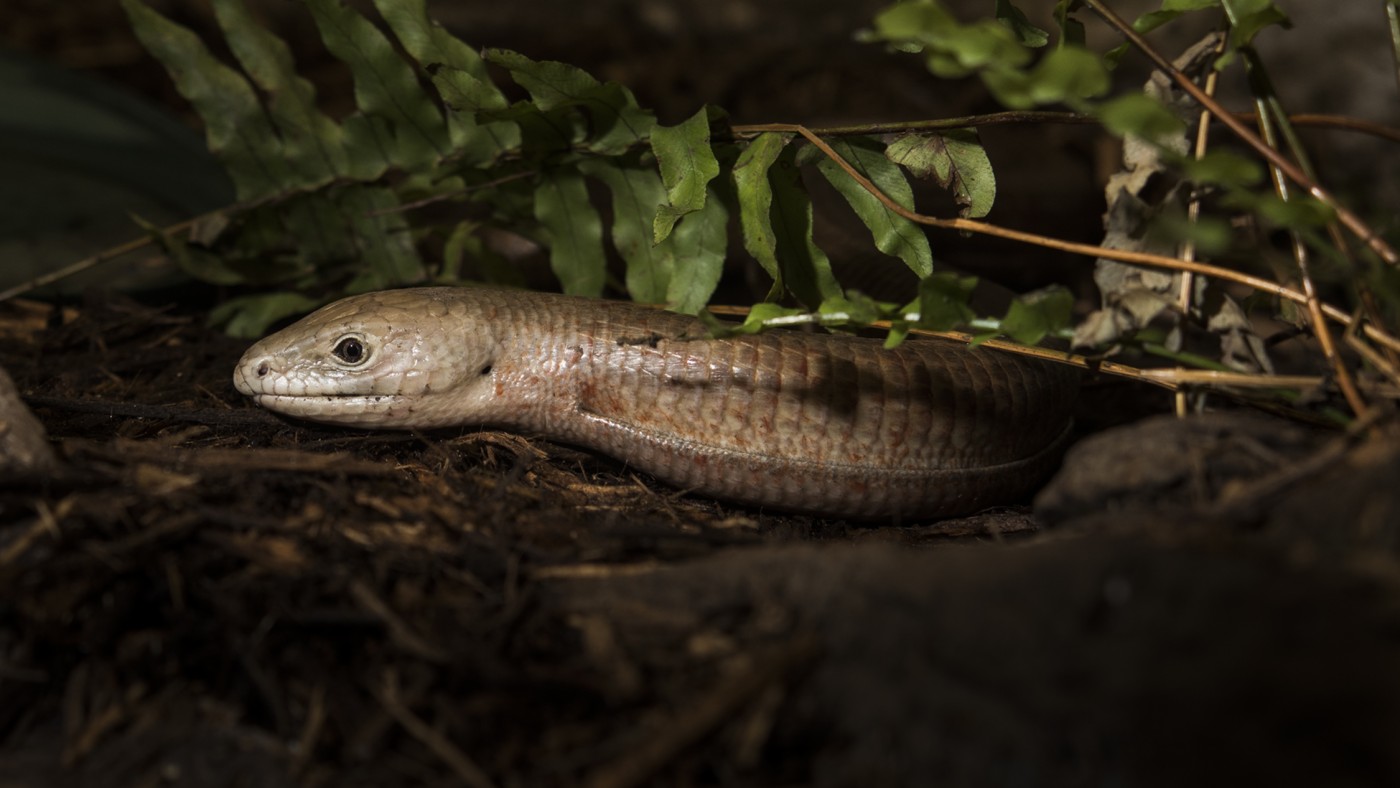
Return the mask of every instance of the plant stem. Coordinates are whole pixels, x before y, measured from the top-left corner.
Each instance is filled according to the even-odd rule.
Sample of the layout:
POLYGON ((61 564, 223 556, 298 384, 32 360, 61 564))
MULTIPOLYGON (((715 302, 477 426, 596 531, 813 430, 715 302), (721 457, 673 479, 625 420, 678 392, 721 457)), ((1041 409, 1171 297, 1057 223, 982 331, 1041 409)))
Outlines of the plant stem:
POLYGON ((1384 0, 1389 28, 1390 40, 1396 71, 1397 86, 1400 86, 1400 0, 1384 0))
POLYGON ((1232 113, 1219 104, 1169 61, 1101 0, 1083 1, 1151 60, 1158 69, 1172 78, 1178 85, 1215 116, 1239 138, 1306 191, 1335 212, 1339 221, 1376 253, 1383 261, 1392 266, 1400 265, 1400 255, 1360 218, 1344 206, 1328 191, 1311 179, 1296 165, 1262 140, 1232 113))
MULTIPOLYGON (((1046 111, 1010 111, 949 118, 869 123, 865 124, 812 128, 813 132, 824 137, 832 137, 926 131, 932 131, 1025 123, 1054 123, 1074 125, 1087 125, 1100 123, 1098 119, 1081 113, 1046 111)), ((1340 129, 1369 135, 1400 143, 1400 129, 1354 117, 1319 113, 1301 113, 1287 117, 1292 125, 1340 129)), ((762 133, 770 124, 740 124, 730 127, 735 138, 747 138, 762 133)), ((1235 117, 1244 122, 1254 122, 1257 118, 1257 112, 1233 112, 1235 117)))
MULTIPOLYGON (((1323 315, 1311 271, 1309 249, 1298 231, 1289 231, 1293 254, 1307 303, 1309 318, 1325 359, 1333 371, 1342 393, 1353 413, 1360 418, 1365 418, 1368 408, 1349 370, 1338 352, 1332 333, 1323 315)), ((1259 117, 1259 128, 1263 140, 1274 149, 1278 149, 1275 117, 1286 118, 1263 65, 1252 47, 1244 46, 1239 48, 1244 58, 1259 117)), ((1298 160, 1299 165, 1310 177, 1313 173, 1298 140, 1284 119, 1277 124, 1298 160)), ((1279 167, 1274 166, 1269 169, 1276 193, 1284 202, 1292 199, 1291 186, 1279 167)), ((1231 5, 1226 2, 1225 7, 1233 26, 1236 21, 1231 5)))
MULTIPOLYGON (((764 131, 790 132, 801 135, 845 171, 848 175, 893 212, 917 224, 992 236, 1091 257, 1101 257, 1129 263, 1170 270, 1189 271, 1245 285, 1259 291, 1305 305, 1308 301, 1305 294, 1278 283, 1223 267, 1143 252, 1112 249, 1050 237, 962 218, 946 219, 920 214, 896 202, 847 162, 809 128, 795 124, 769 124, 763 127, 764 131)), ((1368 323, 1361 328, 1367 337, 1392 350, 1400 351, 1400 339, 1368 323)), ((1352 316, 1333 306, 1322 303, 1322 311, 1329 318, 1345 326, 1353 324, 1352 316)))

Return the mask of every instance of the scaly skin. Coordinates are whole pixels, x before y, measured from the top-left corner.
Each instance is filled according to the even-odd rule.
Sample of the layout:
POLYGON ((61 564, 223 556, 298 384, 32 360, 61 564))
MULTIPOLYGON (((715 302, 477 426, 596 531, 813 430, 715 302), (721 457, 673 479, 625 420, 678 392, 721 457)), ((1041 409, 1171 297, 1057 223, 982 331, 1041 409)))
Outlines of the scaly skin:
POLYGON ((270 410, 308 420, 375 429, 493 426, 534 433, 602 451, 683 489, 750 505, 832 516, 868 518, 952 516, 1018 500, 1038 484, 1055 464, 1067 436, 1080 373, 1071 367, 986 348, 972 349, 950 341, 912 340, 886 351, 878 340, 785 331, 711 340, 699 320, 628 303, 484 288, 423 288, 364 294, 334 303, 249 348, 233 374, 236 387, 270 410), (350 338, 349 363, 333 352, 350 338))

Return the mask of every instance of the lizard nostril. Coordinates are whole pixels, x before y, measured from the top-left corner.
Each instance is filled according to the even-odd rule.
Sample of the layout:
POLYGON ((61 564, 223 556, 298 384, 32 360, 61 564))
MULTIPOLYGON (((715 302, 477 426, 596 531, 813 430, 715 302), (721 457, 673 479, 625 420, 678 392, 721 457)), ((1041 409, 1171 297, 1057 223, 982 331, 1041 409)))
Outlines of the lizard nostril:
POLYGON ((268 362, 264 360, 257 365, 256 373, 259 378, 264 377, 269 373, 270 369, 268 362))

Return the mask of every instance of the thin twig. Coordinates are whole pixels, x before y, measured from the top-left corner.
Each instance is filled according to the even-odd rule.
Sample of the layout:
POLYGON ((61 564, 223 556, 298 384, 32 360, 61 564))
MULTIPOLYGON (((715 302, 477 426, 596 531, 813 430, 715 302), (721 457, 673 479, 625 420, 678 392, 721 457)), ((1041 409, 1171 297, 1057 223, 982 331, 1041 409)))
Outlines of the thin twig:
MULTIPOLYGON (((0 303, 87 270, 108 261, 151 244, 154 240, 152 236, 148 235, 110 248, 59 269, 18 284, 0 292, 0 303)), ((177 232, 186 230, 200 219, 196 218, 184 221, 166 228, 167 232, 177 232)))
MULTIPOLYGON (((1210 369, 1162 368, 1143 368, 1097 359, 1053 349, 1026 345, 994 338, 984 339, 962 331, 935 331, 913 328, 909 334, 952 340, 1041 359, 1107 375, 1152 384, 1175 392, 1185 385, 1245 388, 1299 389, 1315 388, 1325 382, 1321 376, 1262 374, 1210 369)), ((707 308, 714 314, 742 317, 749 313, 748 308, 740 306, 714 305, 707 308)), ((888 330, 891 326, 890 321, 874 321, 869 327, 888 330)))
MULTIPOLYGON (((1271 136, 1275 128, 1287 145, 1289 153, 1303 172, 1311 179, 1317 180, 1317 173, 1311 162, 1307 149, 1299 138, 1295 130, 1296 120, 1284 110, 1261 59, 1253 47, 1247 46, 1240 49, 1252 90, 1260 97, 1259 111, 1254 117, 1265 133, 1266 142, 1277 148, 1277 144, 1271 136)), ((1334 220, 1327 222, 1327 233, 1336 251, 1353 268, 1356 262, 1350 243, 1342 227, 1334 220)), ((1364 278, 1358 278, 1353 282, 1364 316, 1376 322, 1382 310, 1364 278)), ((1392 362, 1392 368, 1400 358, 1394 350, 1385 347, 1385 354, 1392 362)), ((1227 4, 1223 6, 1233 25, 1234 6, 1227 4)), ((1295 248, 1305 250, 1296 234, 1292 232, 1295 248)), ((1274 183, 1280 181, 1274 170, 1274 183)), ((1400 383, 1400 378, 1392 378, 1395 382, 1400 383)))
POLYGON ((1395 0, 1384 0, 1387 16, 1389 37, 1396 71, 1397 86, 1400 86, 1400 3, 1395 0))
MULTIPOLYGON (((1103 361, 1051 349, 1027 346, 990 338, 979 343, 990 348, 1039 358, 1085 369, 1101 374, 1148 383, 1175 391, 1184 386, 1212 386, 1241 388, 1308 389, 1318 387, 1325 380, 1319 376, 1295 375, 1277 375, 1216 370, 1195 370, 1178 367, 1170 368, 1140 368, 1114 362, 1103 361)), ((933 332, 915 329, 912 333, 968 342, 974 342, 974 335, 955 331, 933 332)))
POLYGON ((566 564, 538 567, 532 574, 538 579, 609 579, 653 573, 665 567, 663 563, 651 559, 637 562, 622 564, 588 563, 566 564))
MULTIPOLYGON (((1006 111, 968 116, 910 121, 883 122, 818 128, 812 131, 824 137, 833 137, 926 131, 933 131, 1026 123, 1043 124, 1052 123, 1078 125, 1094 125, 1100 122, 1096 117, 1082 113, 1058 111, 1006 111)), ((731 130, 736 137, 743 138, 754 136, 765 131, 765 124, 734 125, 731 130)))
MULTIPOLYGON (((1178 293, 1178 308, 1181 315, 1189 318, 1194 307, 1195 273, 1182 271, 1178 293)), ((1210 126, 1210 114, 1202 110, 1199 115, 1193 156, 1199 161, 1205 156, 1208 147, 1210 126)), ((1198 193, 1193 193, 1187 208, 1187 220, 1194 226, 1199 220, 1202 202, 1198 193)), ((1177 390, 1174 400, 1177 417, 1184 417, 1188 414, 1189 393, 1183 388, 1177 390)), ((1181 259, 1188 261, 1195 261, 1196 245, 1194 239, 1187 239, 1181 250, 1181 259)), ((1205 88, 1206 94, 1215 95, 1219 72, 1212 68, 1207 75, 1205 88)), ((1216 57, 1222 54, 1228 40, 1226 36, 1220 35, 1215 48, 1216 57)), ((1197 401, 1202 400, 1198 394, 1197 401)))
POLYGON ((1275 470, 1240 487, 1228 490, 1208 507, 1212 515, 1233 520, 1247 519, 1289 489, 1297 486, 1302 480, 1322 474, 1337 467, 1358 442, 1375 427, 1379 425, 1384 414, 1380 409, 1373 409, 1369 415, 1354 422, 1341 434, 1329 441, 1307 458, 1275 470))
POLYGON ((381 620, 389 631, 393 642, 398 646, 413 655, 426 661, 440 664, 448 661, 448 656, 444 650, 421 636, 372 589, 365 583, 357 580, 352 582, 349 587, 352 596, 360 606, 381 620))
MULTIPOLYGON (((157 233, 148 233, 143 236, 107 249, 57 270, 19 284, 0 292, 0 303, 60 280, 72 276, 153 243, 157 237, 157 233)), ((286 195, 274 195, 218 208, 195 217, 172 224, 160 229, 158 234, 166 236, 189 231, 200 223, 222 214, 232 215, 256 208, 279 199, 286 195)))
MULTIPOLYGON (((1312 180, 1317 178, 1303 147, 1289 121, 1260 57, 1251 45, 1239 47, 1256 105, 1258 127, 1261 138, 1272 150, 1279 151, 1279 136, 1283 137, 1302 172, 1312 180)), ((1321 311, 1321 304, 1311 272, 1310 252, 1301 234, 1293 229, 1289 233, 1294 258, 1303 291, 1307 298, 1307 311, 1324 358, 1333 371, 1343 395, 1354 414, 1361 418, 1366 415, 1367 406, 1356 385, 1353 376, 1338 352, 1332 333, 1321 311)), ((1279 166, 1270 166, 1270 174, 1276 193, 1285 203, 1293 198, 1292 187, 1279 166)), ((1234 26, 1240 23, 1233 5, 1225 2, 1224 11, 1230 24, 1234 26)), ((1334 225, 1334 242, 1343 254, 1348 254, 1344 238, 1334 225)))
MULTIPOLYGON (((1305 126, 1341 129, 1362 133, 1400 143, 1400 129, 1354 117, 1317 113, 1300 113, 1287 115, 1288 121, 1295 126, 1305 126)), ((1257 117, 1256 113, 1235 113, 1241 121, 1253 122, 1257 117)))
POLYGON ((1347 327, 1343 338, 1347 345, 1359 354, 1366 361, 1371 364, 1384 376, 1395 385, 1400 385, 1400 366, 1395 365, 1394 354, 1382 354, 1368 344, 1360 340, 1356 335, 1357 326, 1363 325, 1363 321, 1358 320, 1351 325, 1347 327))
POLYGON ((471 758, 436 729, 414 713, 399 699, 396 675, 391 671, 387 671, 381 688, 376 693, 377 698, 386 711, 411 735, 417 739, 447 765, 462 783, 473 788, 493 788, 494 784, 486 773, 471 758))
MULTIPOLYGON (((1303 305, 1307 304, 1307 295, 1279 283, 1219 266, 1143 252, 1115 249, 1070 241, 1002 227, 964 218, 945 219, 917 213, 896 202, 840 156, 834 149, 809 129, 799 124, 768 124, 760 128, 764 131, 797 133, 806 139, 893 212, 913 222, 929 226, 986 235, 1090 257, 1100 257, 1128 263, 1171 270, 1188 271, 1245 285, 1254 289, 1303 305)), ((1361 329, 1368 338, 1394 350, 1400 351, 1400 340, 1368 323, 1361 329)), ((1346 327, 1352 323, 1352 316, 1334 306, 1322 304, 1323 314, 1346 327)))
MULTIPOLYGON (((1353 413, 1359 417, 1365 417, 1368 407, 1357 388, 1353 377, 1339 354, 1326 320, 1322 314, 1320 299, 1317 295, 1311 271, 1308 248, 1298 232, 1290 232, 1294 258, 1307 302, 1308 314, 1324 358, 1332 369, 1342 393, 1353 413)), ((1260 111, 1260 127, 1263 138, 1271 145, 1276 145, 1274 129, 1267 113, 1264 97, 1257 98, 1260 111)), ((1291 187, 1279 168, 1271 166, 1271 174, 1275 189, 1280 198, 1286 201, 1291 199, 1291 187)))
POLYGON ((495 187, 519 180, 535 176, 539 173, 534 170, 524 170, 481 183, 444 193, 432 195, 418 200, 377 209, 366 212, 365 216, 373 218, 393 214, 402 213, 464 196, 471 193, 495 187))
POLYGON ((1360 218, 1344 206, 1329 192, 1278 151, 1271 147, 1231 112, 1224 108, 1154 48, 1124 20, 1104 4, 1103 0, 1085 0, 1086 4, 1094 10, 1183 89, 1231 130, 1234 134, 1311 195, 1334 211, 1339 221, 1364 242, 1384 261, 1391 265, 1400 265, 1400 255, 1360 218))
POLYGON ((1218 386, 1242 388, 1312 389, 1322 385, 1325 380, 1322 376, 1306 375, 1273 375, 1213 370, 1198 370, 1182 368, 1167 368, 1153 369, 1136 369, 1136 375, 1142 380, 1155 382, 1160 381, 1185 386, 1218 386))
POLYGON ((637 747, 628 750, 623 756, 594 772, 583 783, 590 788, 627 788, 650 783, 657 773, 681 753, 714 732, 733 717, 736 712, 755 701, 766 688, 792 681, 820 656, 821 643, 815 635, 799 634, 788 641, 756 654, 750 664, 740 667, 698 696, 662 725, 646 724, 646 736, 637 747))
MULTIPOLYGON (((968 116, 912 121, 899 121, 812 128, 813 132, 825 138, 833 137, 947 130, 1027 123, 1046 124, 1091 125, 1099 124, 1100 120, 1094 116, 1075 112, 1045 111, 1009 111, 968 116)), ((1296 126, 1306 126, 1338 129, 1361 133, 1400 143, 1400 129, 1355 117, 1321 113, 1300 113, 1288 116, 1289 121, 1296 126)), ((735 138, 750 138, 763 132, 764 125, 740 125, 730 127, 735 138)), ((1235 117, 1244 122, 1254 122, 1258 115, 1253 111, 1234 112, 1235 117)))
POLYGON ((306 704, 305 720, 299 737, 291 770, 294 775, 304 775, 316 750, 316 744, 322 732, 326 718, 325 699, 326 692, 325 685, 319 683, 313 686, 306 704))

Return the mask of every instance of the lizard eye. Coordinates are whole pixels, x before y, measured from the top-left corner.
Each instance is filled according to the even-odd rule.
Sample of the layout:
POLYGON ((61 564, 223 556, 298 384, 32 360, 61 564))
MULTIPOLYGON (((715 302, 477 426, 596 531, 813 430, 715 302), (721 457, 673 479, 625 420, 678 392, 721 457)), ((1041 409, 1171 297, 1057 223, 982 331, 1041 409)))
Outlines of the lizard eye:
POLYGON ((361 340, 352 336, 341 338, 335 346, 332 352, 337 357, 348 364, 357 364, 365 360, 369 352, 361 340))

